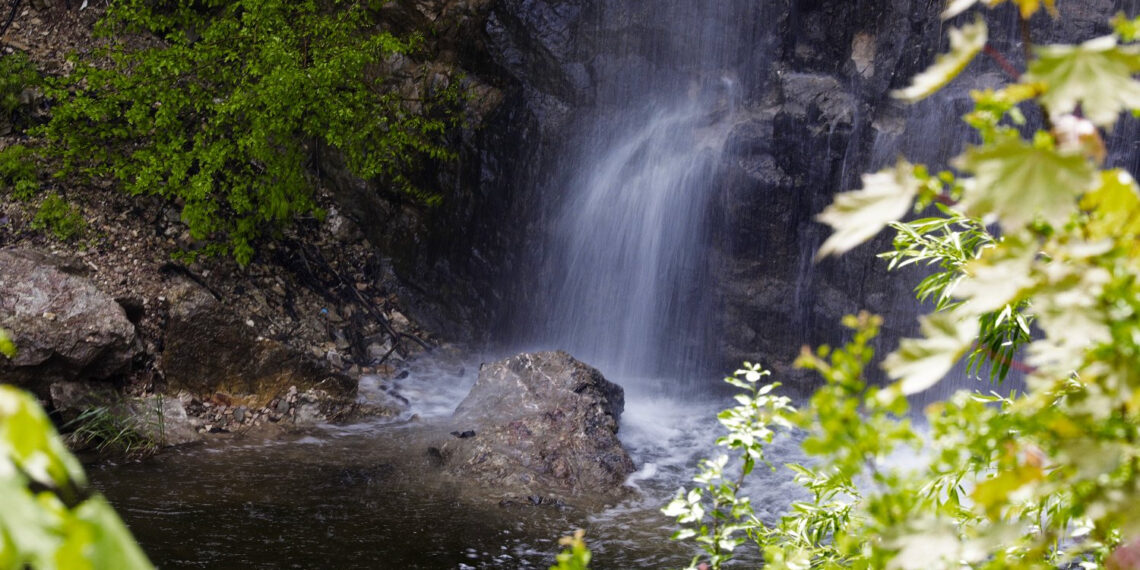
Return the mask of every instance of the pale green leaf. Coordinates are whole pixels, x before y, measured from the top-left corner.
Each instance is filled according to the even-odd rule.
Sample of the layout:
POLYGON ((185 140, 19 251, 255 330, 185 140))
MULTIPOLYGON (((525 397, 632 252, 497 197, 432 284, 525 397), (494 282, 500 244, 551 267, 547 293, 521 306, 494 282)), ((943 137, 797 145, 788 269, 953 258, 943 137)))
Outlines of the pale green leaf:
POLYGON ((965 188, 961 205, 970 216, 986 218, 996 214, 1005 230, 1012 231, 1019 229, 1039 216, 1054 225, 1062 225, 1077 208, 1076 197, 1095 183, 1095 168, 1081 155, 1060 153, 1052 149, 1035 146, 1016 138, 1007 138, 990 145, 970 148, 957 162, 958 167, 973 173, 976 177, 965 188))
POLYGON ((1079 104, 1084 116, 1097 125, 1106 126, 1114 124, 1122 111, 1140 108, 1140 83, 1131 77, 1140 70, 1140 53, 1135 46, 1120 46, 1114 36, 1104 36, 1076 46, 1065 45, 1045 46, 1037 50, 1037 57, 1031 64, 1022 81, 1045 84, 1045 92, 1039 97, 1042 104, 1055 116, 1074 112, 1079 104))
MULTIPOLYGON (((1046 336, 1028 346, 1028 362, 1033 366, 1058 368, 1064 371, 1077 368, 1092 345, 1110 342, 1112 337, 1109 325, 1109 317, 1101 307, 1099 297, 1112 278, 1106 270, 1083 263, 1060 262, 1075 252, 1092 257, 1105 250, 1087 247, 1083 244, 1074 244, 1065 251, 1054 252, 1062 259, 1043 267, 1044 283, 1034 295, 1034 305, 1037 316, 1037 324, 1046 336)), ((1101 242, 1100 247, 1111 246, 1111 242, 1101 242)))
POLYGON ((1131 175, 1122 169, 1115 169, 1101 172, 1099 186, 1082 197, 1080 204, 1081 208, 1089 213, 1086 229, 1090 237, 1096 238, 1119 237, 1131 237, 1140 234, 1140 189, 1131 175))
POLYGON ((112 568, 128 570, 151 568, 150 562, 134 540, 127 528, 109 504, 101 496, 95 495, 74 509, 74 516, 91 530, 90 542, 84 550, 84 558, 90 562, 93 568, 112 568))
POLYGON ((913 102, 926 98, 948 83, 964 70, 967 66, 984 47, 987 41, 987 29, 983 20, 979 18, 974 23, 965 25, 960 28, 950 30, 950 51, 938 56, 934 64, 914 77, 910 86, 904 89, 893 91, 892 95, 897 98, 913 102))
POLYGON ((893 168, 863 176, 864 189, 838 194, 833 203, 817 216, 817 220, 832 227, 835 232, 822 244, 816 258, 822 258, 832 254, 841 254, 872 238, 889 223, 897 220, 906 214, 919 190, 921 184, 914 175, 912 165, 903 161, 893 168))
POLYGON ((976 318, 959 315, 952 311, 932 314, 919 318, 924 339, 901 339, 899 348, 884 359, 882 366, 891 378, 900 381, 902 391, 907 395, 922 392, 937 383, 972 345, 978 333, 979 325, 976 318))
POLYGON ((1034 281, 1029 272, 1038 253, 1035 241, 1015 235, 1006 237, 999 245, 986 249, 980 258, 966 264, 964 268, 966 276, 957 283, 953 292, 953 296, 969 301, 962 309, 972 314, 979 315, 998 310, 1017 300, 1021 291, 1032 286, 1034 281))
POLYGON ((945 20, 950 19, 960 14, 978 3, 981 0, 950 0, 942 13, 941 17, 945 20))
POLYGON ((1019 465, 1014 468, 1001 471, 989 479, 978 484, 971 495, 977 506, 981 508, 989 518, 996 519, 1002 508, 1013 500, 1011 496, 1016 494, 1022 488, 1040 481, 1044 476, 1043 470, 1036 464, 1019 465))

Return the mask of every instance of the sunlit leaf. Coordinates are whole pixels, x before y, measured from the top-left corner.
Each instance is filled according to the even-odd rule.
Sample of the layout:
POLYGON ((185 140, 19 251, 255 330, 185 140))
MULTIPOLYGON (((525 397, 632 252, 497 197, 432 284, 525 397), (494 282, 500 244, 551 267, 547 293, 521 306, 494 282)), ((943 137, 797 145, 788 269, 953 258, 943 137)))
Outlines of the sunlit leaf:
POLYGON ((1056 17, 1057 13, 1055 6, 1055 0, 1012 0, 1018 5, 1022 18, 1027 19, 1031 17, 1044 5, 1047 10, 1056 17))
POLYGON ((1031 465, 1020 465, 1015 468, 1003 470, 991 478, 978 484, 975 488, 972 497, 977 505, 982 508, 988 518, 994 519, 998 517, 1002 508, 1009 504, 1011 494, 1025 486, 1041 480, 1045 476, 1041 466, 1031 465))
POLYGON ((1119 46, 1114 36, 1104 36, 1076 46, 1062 45, 1041 47, 1036 51, 1037 57, 1030 65, 1023 79, 1028 82, 1041 82, 1047 86, 1039 101, 1054 115, 1073 113, 1079 104, 1083 115, 1097 125, 1106 126, 1114 124, 1122 111, 1140 108, 1140 83, 1131 77, 1140 70, 1140 53, 1135 46, 1119 46))
MULTIPOLYGON (((1112 337, 1109 325, 1109 317, 1101 308, 1099 298, 1106 284, 1111 280, 1111 276, 1106 270, 1077 263, 1052 263, 1044 268, 1046 281, 1037 291, 1034 296, 1037 324, 1045 333, 1045 337, 1029 345, 1029 364, 1040 367, 1057 367, 1064 370, 1076 369, 1084 357, 1085 352, 1094 345, 1110 342, 1112 337)), ((1111 246, 1111 242, 1103 242, 1102 246, 1111 246)), ((1097 250, 1085 250, 1090 254, 1095 254, 1097 250)))
POLYGON ((950 19, 960 14, 978 3, 981 0, 950 0, 942 15, 942 19, 950 19))
POLYGON ((1085 228, 1091 238, 1123 237, 1131 238, 1140 234, 1140 189, 1131 175, 1122 168, 1100 172, 1100 184, 1093 190, 1085 194, 1080 201, 1081 209, 1089 213, 1085 228))
POLYGON ((1082 155, 1060 153, 1054 150, 1030 144, 1015 138, 1007 138, 994 144, 971 148, 956 162, 959 167, 976 175, 971 184, 966 185, 961 206, 971 215, 981 217, 996 215, 1005 229, 1014 230, 1026 225, 1038 216, 1055 225, 1063 224, 1076 209, 1076 197, 1095 182, 1095 169, 1082 155))
POLYGON ((1034 281, 1029 271, 1037 254, 1037 247, 1033 241, 1015 236, 1009 236, 1000 245, 986 249, 979 259, 967 263, 963 269, 966 275, 956 286, 953 292, 954 297, 970 301, 964 308, 973 314, 982 314, 998 310, 1015 301, 1019 292, 1032 286, 1034 281))
POLYGON ((889 223, 906 215, 921 185, 913 173, 913 168, 909 163, 901 162, 893 168, 862 176, 864 187, 860 190, 838 194, 833 203, 817 216, 817 220, 832 227, 835 232, 822 244, 816 258, 822 258, 832 254, 841 254, 872 238, 889 223))
POLYGON ((919 318, 924 339, 901 339, 899 348, 884 359, 882 366, 891 378, 900 381, 904 394, 915 394, 928 389, 944 377, 973 343, 979 328, 977 318, 963 317, 953 312, 939 312, 919 318))
POLYGON ((980 18, 973 23, 965 25, 960 28, 950 30, 950 51, 938 56, 934 64, 913 78, 911 85, 904 89, 893 91, 892 95, 897 98, 913 102, 926 98, 948 83, 964 70, 985 45, 987 41, 987 28, 983 20, 980 18))

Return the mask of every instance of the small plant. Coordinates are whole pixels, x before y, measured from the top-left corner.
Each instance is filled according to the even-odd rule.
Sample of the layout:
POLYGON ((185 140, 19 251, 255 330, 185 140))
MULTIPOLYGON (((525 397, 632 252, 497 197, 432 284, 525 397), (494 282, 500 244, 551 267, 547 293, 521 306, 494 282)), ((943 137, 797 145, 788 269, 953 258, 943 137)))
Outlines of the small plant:
POLYGON ((588 570, 592 555, 584 540, 585 532, 583 529, 577 529, 572 536, 563 537, 559 539, 559 544, 566 547, 556 558, 557 564, 549 569, 552 570, 588 570))
POLYGON ((41 78, 34 65, 21 51, 12 54, 0 57, 0 135, 7 134, 6 131, 25 123, 27 118, 31 116, 32 93, 41 83, 41 78))
POLYGON ((135 457, 152 455, 162 446, 164 435, 164 421, 161 398, 153 406, 146 400, 135 401, 127 400, 112 401, 89 407, 63 427, 72 431, 68 434, 70 443, 80 448, 92 448, 99 452, 112 453, 135 457))
POLYGON ((44 199, 36 213, 31 224, 32 228, 48 231, 57 238, 64 241, 70 241, 81 237, 86 231, 87 224, 78 207, 68 202, 57 194, 53 193, 44 199))
POLYGON ((15 198, 24 201, 30 200, 39 188, 37 178, 34 154, 32 150, 22 145, 12 145, 0 151, 0 189, 10 190, 15 198))

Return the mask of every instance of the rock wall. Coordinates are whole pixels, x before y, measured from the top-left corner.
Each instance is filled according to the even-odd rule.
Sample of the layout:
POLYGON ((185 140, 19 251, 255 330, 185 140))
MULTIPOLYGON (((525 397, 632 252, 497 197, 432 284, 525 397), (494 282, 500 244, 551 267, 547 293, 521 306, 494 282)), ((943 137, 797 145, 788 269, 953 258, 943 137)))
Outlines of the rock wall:
MULTIPOLYGON (((874 253, 890 248, 885 237, 842 258, 813 262, 813 253, 826 236, 826 229, 813 220, 836 192, 859 187, 859 175, 893 162, 899 156, 942 165, 961 150, 969 134, 958 118, 969 108, 968 90, 1006 81, 996 63, 983 56, 944 94, 915 108, 892 100, 890 91, 904 86, 946 46, 940 2, 912 1, 785 0, 767 4, 756 22, 734 22, 730 17, 717 25, 765 27, 753 46, 741 46, 748 73, 739 76, 745 91, 736 126, 723 159, 713 225, 722 229, 710 238, 709 251, 715 262, 721 309, 719 352, 724 367, 757 358, 779 369, 791 363, 802 344, 834 343, 844 338, 838 319, 863 308, 886 316, 885 348, 914 330, 914 318, 920 309, 909 291, 920 275, 888 276, 874 253)), ((517 252, 539 248, 560 186, 548 176, 558 170, 557 144, 584 109, 639 94, 606 91, 595 79, 623 66, 674 66, 696 78, 718 70, 685 69, 685 37, 659 37, 623 60, 601 50, 601 36, 637 41, 653 26, 653 3, 633 0, 499 0, 487 18, 485 44, 502 72, 510 78, 506 105, 522 105, 511 113, 528 119, 510 124, 516 139, 526 142, 514 159, 527 166, 503 173, 497 181, 508 181, 510 209, 523 217, 495 230, 517 252)), ((1136 14, 1136 1, 1095 0, 1087 2, 1060 2, 1061 17, 1054 21, 1042 12, 1033 23, 1034 42, 1079 41, 1107 32, 1106 20, 1119 9, 1136 14)), ((511 327, 524 330, 529 297, 535 295, 529 276, 540 270, 531 257, 515 252, 512 266, 501 267, 508 280, 498 282, 508 298, 497 312, 511 327)), ((987 13, 995 46, 1017 66, 1024 66, 1016 15, 1010 6, 987 13)), ((1126 143, 1136 129, 1126 123, 1114 137, 1126 143)))
MULTIPOLYGON (((781 368, 791 362, 801 345, 841 341, 840 316, 866 308, 887 317, 883 349, 912 330, 918 307, 908 291, 919 275, 888 277, 874 253, 890 247, 884 238, 849 255, 816 263, 811 259, 827 230, 812 220, 836 192, 859 187, 859 176, 906 155, 911 160, 943 164, 960 150, 969 134, 958 118, 969 107, 968 89, 1001 83, 1005 78, 994 61, 979 57, 966 76, 937 98, 912 108, 892 100, 889 91, 906 85, 947 43, 940 2, 908 0, 782 0, 767 3, 751 21, 736 18, 728 1, 720 26, 756 27, 754 46, 736 46, 745 71, 735 73, 744 91, 718 180, 719 192, 710 222, 721 230, 711 237, 708 250, 716 268, 719 360, 725 369, 747 358, 781 368)), ((410 27, 431 23, 450 31, 433 49, 434 64, 465 72, 472 93, 471 124, 453 134, 459 161, 433 166, 424 181, 447 196, 440 208, 425 208, 346 175, 333 156, 323 166, 344 212, 393 263, 413 321, 449 340, 525 342, 535 300, 545 238, 565 182, 551 177, 564 168, 563 144, 585 110, 642 95, 599 83, 599 78, 633 68, 696 78, 718 71, 693 67, 684 56, 689 38, 655 22, 652 0, 408 0, 389 4, 393 21, 410 27), (620 57, 604 47, 618 43, 628 49, 620 57)), ((1033 28, 1035 42, 1076 41, 1106 32, 1106 21, 1115 11, 1138 12, 1138 0, 1060 2, 1061 19, 1037 15, 1033 28)), ((1005 6, 987 13, 995 46, 1017 66, 1024 65, 1014 8, 1005 6)), ((1113 134, 1121 147, 1137 133, 1130 122, 1113 134)), ((1119 163, 1134 167, 1135 153, 1117 153, 1119 163)))

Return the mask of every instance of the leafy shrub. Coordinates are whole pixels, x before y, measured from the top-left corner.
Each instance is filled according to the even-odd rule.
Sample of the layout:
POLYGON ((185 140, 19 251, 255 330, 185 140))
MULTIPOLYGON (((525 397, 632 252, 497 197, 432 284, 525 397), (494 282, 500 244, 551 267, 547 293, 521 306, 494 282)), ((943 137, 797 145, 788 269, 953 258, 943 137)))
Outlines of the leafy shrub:
POLYGON ((0 188, 11 190, 15 198, 22 200, 30 200, 39 188, 33 151, 22 145, 12 145, 0 151, 0 188))
MULTIPOLYGON (((865 315, 845 321, 856 331, 853 342, 838 350, 805 351, 797 364, 818 371, 827 382, 802 409, 794 410, 768 395, 773 387, 757 387, 763 371, 749 367, 730 380, 745 391, 721 418, 730 434, 718 441, 738 456, 703 462, 695 489, 682 490, 666 510, 683 526, 677 537, 697 540, 714 568, 721 567, 743 540, 756 542, 769 569, 840 568, 1134 568, 1140 536, 1140 314, 1140 186, 1127 171, 1106 167, 1102 129, 1111 128, 1123 111, 1140 111, 1140 46, 1136 45, 1140 21, 1117 17, 1113 35, 1078 44, 1037 48, 1025 71, 1003 88, 972 93, 976 108, 965 118, 981 139, 953 163, 958 171, 935 174, 905 162, 863 178, 864 189, 841 194, 818 218, 836 230, 821 247, 821 255, 844 253, 889 226, 896 230, 895 250, 884 255, 896 266, 921 262, 939 270, 919 285, 918 295, 936 299, 936 312, 920 318, 922 338, 903 340, 882 366, 895 383, 880 389, 863 379, 879 319, 865 315), (803 450, 816 461, 810 466, 789 466, 810 496, 774 524, 759 520, 738 490, 779 425, 804 432, 803 450), (1027 391, 1004 396, 964 391, 925 409, 925 429, 911 426, 905 396, 931 388, 968 354, 972 371, 986 361, 996 381, 1017 364, 1026 375, 1027 391), (1023 137, 1025 105, 1039 105, 1049 119, 1047 128, 1023 137), (938 203, 936 215, 910 222, 898 221, 911 210, 921 212, 938 203), (897 462, 899 454, 911 454, 917 461, 897 462)), ((940 89, 986 47, 988 31, 981 18, 949 32, 951 50, 896 96, 915 101, 940 89)), ((1015 0, 1025 21, 1043 6, 1054 12, 1053 1, 1015 0)), ((979 2, 954 0, 945 15, 950 18, 979 2)))
POLYGON ((425 78, 414 89, 402 88, 387 73, 420 43, 418 37, 400 38, 380 30, 376 14, 358 2, 343 0, 185 0, 161 4, 146 0, 116 0, 110 7, 100 28, 113 41, 91 61, 80 61, 75 72, 49 91, 57 103, 45 131, 66 173, 115 177, 130 194, 157 194, 179 203, 193 238, 211 241, 206 253, 229 252, 243 265, 252 259, 255 240, 306 213, 319 213, 313 198, 314 182, 309 162, 323 144, 343 152, 351 171, 364 178, 382 178, 430 204, 440 197, 417 190, 410 174, 424 161, 450 158, 441 139, 456 115, 450 111, 460 93, 453 83, 425 78), (162 45, 135 48, 120 39, 130 33, 159 35, 162 45), (100 68, 100 57, 112 63, 100 68))
POLYGON ((58 239, 65 241, 70 241, 81 237, 86 231, 87 224, 78 207, 70 203, 56 193, 52 193, 45 198, 38 209, 31 223, 31 228, 48 231, 58 239))
POLYGON ((35 67, 23 52, 16 52, 8 55, 0 55, 0 130, 4 129, 5 124, 10 127, 19 125, 31 115, 31 101, 28 94, 42 83, 41 78, 35 67))

